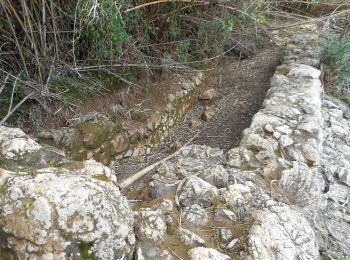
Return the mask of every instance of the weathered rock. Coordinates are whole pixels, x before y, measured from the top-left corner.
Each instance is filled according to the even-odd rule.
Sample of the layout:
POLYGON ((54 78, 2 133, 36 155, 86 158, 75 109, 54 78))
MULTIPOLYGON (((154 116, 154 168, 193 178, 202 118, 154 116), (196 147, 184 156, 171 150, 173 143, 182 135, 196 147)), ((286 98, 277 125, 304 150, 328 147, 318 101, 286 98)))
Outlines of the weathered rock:
POLYGON ((210 206, 213 200, 217 198, 218 194, 217 188, 200 178, 196 176, 190 176, 181 187, 178 198, 180 205, 186 207, 196 204, 206 207, 210 206))
POLYGON ((142 244, 141 247, 138 247, 134 256, 134 259, 137 260, 151 260, 155 259, 164 260, 173 260, 173 258, 167 250, 162 250, 158 247, 150 246, 152 245, 142 244))
POLYGON ((21 158, 25 154, 36 152, 42 148, 38 143, 28 136, 21 130, 17 128, 11 128, 3 126, 0 126, 0 153, 4 158, 9 159, 16 160, 21 158))
POLYGON ((191 260, 229 260, 232 259, 228 256, 224 254, 223 254, 216 250, 211 248, 197 247, 198 248, 194 248, 189 251, 188 254, 191 260))
POLYGON ((238 168, 239 169, 241 165, 241 160, 240 149, 238 148, 233 148, 227 152, 227 164, 232 167, 238 168))
POLYGON ((126 199, 120 193, 117 187, 107 180, 103 181, 94 178, 95 174, 91 169, 91 163, 86 164, 90 164, 87 168, 74 171, 50 168, 40 170, 37 174, 18 173, 9 173, 0 169, 0 181, 3 190, 0 194, 1 207, 0 214, 0 223, 5 239, 0 242, 2 247, 11 251, 16 258, 35 258, 44 254, 52 258, 68 257, 67 252, 76 257, 79 255, 79 244, 88 245, 93 255, 100 259, 107 259, 120 258, 130 253, 131 249, 126 239, 133 231, 133 221, 132 214, 126 199))
POLYGON ((215 163, 216 164, 224 164, 226 161, 224 151, 218 148, 212 148, 207 146, 199 145, 191 145, 186 147, 185 146, 182 150, 180 155, 184 157, 189 157, 195 159, 202 159, 206 161, 215 163))
POLYGON ((278 141, 280 148, 284 148, 288 146, 290 146, 294 143, 293 139, 286 135, 281 136, 279 139, 279 143, 278 141))
POLYGON ((218 208, 215 210, 214 219, 216 221, 222 222, 226 222, 228 221, 232 222, 237 220, 236 214, 232 211, 224 208, 218 208))
POLYGON ((221 165, 214 165, 216 166, 209 167, 203 170, 199 175, 199 177, 213 185, 217 187, 218 188, 222 188, 227 186, 229 177, 228 171, 221 165))
POLYGON ((205 107, 201 116, 201 119, 204 121, 208 121, 214 116, 215 112, 212 108, 208 107, 205 107))
POLYGON ((115 153, 117 154, 127 150, 129 146, 128 139, 122 134, 118 134, 112 141, 111 139, 111 144, 113 148, 115 153))
POLYGON ((165 219, 161 212, 162 211, 154 211, 150 209, 142 209, 134 213, 135 221, 135 232, 138 239, 142 241, 151 242, 156 245, 160 245, 164 242, 167 228, 165 219))
POLYGON ((206 90, 199 95, 199 99, 202 100, 211 100, 213 99, 215 95, 215 91, 214 88, 213 88, 206 90))
POLYGON ((338 203, 342 203, 346 202, 346 201, 350 195, 350 188, 344 185, 336 183, 335 183, 331 185, 330 184, 329 191, 326 193, 329 198, 338 203))
POLYGON ((309 168, 306 164, 294 162, 293 164, 293 168, 286 170, 282 171, 282 175, 279 184, 285 194, 291 203, 295 203, 301 206, 311 205, 315 206, 319 198, 324 186, 324 182, 322 177, 317 168, 309 168))
POLYGON ((248 249, 251 256, 247 259, 319 259, 318 245, 315 236, 314 232, 307 221, 302 214, 289 208, 288 206, 284 206, 278 207, 276 206, 271 208, 271 210, 256 211, 253 215, 255 222, 250 231, 248 239, 248 249))
POLYGON ((178 180, 176 175, 175 174, 175 170, 174 165, 170 164, 165 164, 167 165, 162 165, 156 169, 161 174, 154 174, 152 177, 153 180, 149 184, 152 188, 152 196, 156 198, 168 193, 175 193, 176 190, 178 185, 178 180))
POLYGON ((350 186, 350 168, 344 168, 339 174, 339 178, 340 182, 341 182, 347 185, 348 186, 350 186))
POLYGON ((182 212, 182 219, 190 224, 197 225, 205 225, 207 224, 209 220, 208 211, 200 206, 196 204, 195 204, 188 207, 184 208, 182 212))
POLYGON ((190 123, 190 127, 194 129, 195 128, 199 127, 200 126, 200 122, 194 119, 192 119, 190 123))
POLYGON ((200 237, 194 233, 187 229, 181 228, 179 228, 179 229, 175 231, 175 233, 179 238, 182 243, 187 246, 203 246, 205 245, 205 241, 200 237))
POLYGON ((295 64, 290 70, 288 74, 288 76, 301 77, 306 77, 314 79, 319 79, 321 73, 322 72, 310 66, 302 64, 295 64))
POLYGON ((250 202, 251 195, 251 191, 250 187, 245 185, 239 184, 236 184, 228 186, 227 190, 222 191, 222 196, 226 204, 232 208, 236 208, 241 206, 250 202))
POLYGON ((159 209, 164 213, 170 213, 174 208, 174 206, 172 200, 167 199, 163 199, 160 203, 159 205, 159 209))
POLYGON ((77 130, 74 128, 64 127, 60 129, 53 129, 43 130, 39 133, 37 137, 40 138, 52 141, 56 146, 61 146, 68 147, 73 144, 75 136, 77 135, 77 130))
POLYGON ((329 231, 329 232, 332 236, 338 243, 337 243, 341 248, 344 253, 344 255, 349 256, 350 254, 350 242, 349 244, 350 238, 350 225, 347 223, 343 221, 339 220, 335 221, 330 219, 327 223, 327 227, 329 231))
POLYGON ((226 243, 231 241, 233 237, 232 231, 230 229, 226 229, 222 228, 224 229, 220 229, 220 233, 221 241, 225 243, 226 243))

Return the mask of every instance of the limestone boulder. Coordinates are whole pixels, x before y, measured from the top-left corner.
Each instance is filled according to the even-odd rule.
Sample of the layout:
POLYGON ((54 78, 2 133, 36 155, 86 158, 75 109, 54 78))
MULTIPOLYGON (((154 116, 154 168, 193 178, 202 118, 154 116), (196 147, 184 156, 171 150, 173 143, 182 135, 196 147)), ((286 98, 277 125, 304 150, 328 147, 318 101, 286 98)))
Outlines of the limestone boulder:
POLYGON ((212 201, 218 197, 218 191, 216 187, 196 176, 190 176, 190 177, 178 186, 182 186, 179 188, 180 192, 178 198, 179 203, 181 206, 188 207, 195 204, 201 205, 207 207, 211 205, 212 201))
POLYGON ((3 126, 0 126, 0 155, 7 159, 16 160, 21 158, 25 154, 35 152, 41 149, 41 145, 28 136, 21 130, 17 128, 11 128, 3 126))
POLYGON ((199 247, 191 249, 188 253, 189 257, 192 260, 229 260, 232 258, 212 248, 199 247))
POLYGON ((302 259, 319 259, 319 255, 318 244, 313 230, 308 222, 303 215, 287 206, 274 206, 267 210, 258 210, 252 214, 255 221, 250 231, 248 239, 248 250, 250 254, 249 259, 279 259, 283 260, 302 259))
POLYGON ((92 168, 85 167, 74 171, 63 169, 48 168, 32 173, 15 173, 0 169, 0 231, 2 238, 0 242, 0 255, 2 250, 6 250, 10 256, 19 259, 37 259, 41 257, 45 259, 62 259, 79 257, 83 252, 94 256, 98 259, 121 259, 130 253, 132 247, 129 241, 133 241, 133 217, 132 212, 125 197, 121 195, 119 189, 107 178, 88 174, 92 168))

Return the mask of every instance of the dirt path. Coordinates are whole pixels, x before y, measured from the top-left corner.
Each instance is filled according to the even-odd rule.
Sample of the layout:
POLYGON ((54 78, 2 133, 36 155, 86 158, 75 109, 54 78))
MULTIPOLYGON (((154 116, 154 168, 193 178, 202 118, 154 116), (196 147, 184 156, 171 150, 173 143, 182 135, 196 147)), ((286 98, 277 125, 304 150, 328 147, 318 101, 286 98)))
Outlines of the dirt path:
POLYGON ((208 122, 201 122, 201 128, 205 128, 194 143, 220 148, 226 150, 239 145, 241 139, 242 131, 246 128, 250 126, 252 116, 259 110, 269 87, 269 81, 273 74, 276 66, 278 65, 280 57, 280 52, 275 49, 268 49, 260 53, 252 59, 242 60, 240 67, 237 60, 228 59, 216 70, 208 74, 203 84, 206 88, 215 87, 216 97, 210 102, 199 102, 197 106, 189 112, 184 123, 179 127, 185 131, 175 131, 175 137, 182 136, 189 130, 185 127, 190 125, 189 120, 199 118, 205 106, 209 106, 215 110, 213 118, 208 122))
MULTIPOLYGON (((215 88, 215 98, 210 101, 200 101, 189 111, 180 125, 171 132, 168 139, 155 151, 151 155, 138 158, 131 158, 119 161, 114 167, 118 180, 121 181, 141 169, 163 158, 167 155, 171 153, 171 146, 174 139, 183 144, 201 130, 201 132, 193 143, 206 145, 227 150, 239 145, 243 130, 249 126, 253 115, 259 110, 269 87, 269 81, 273 74, 276 67, 279 63, 281 51, 277 49, 267 49, 262 51, 252 58, 243 60, 240 65, 238 60, 231 58, 226 58, 217 68, 207 74, 201 86, 203 90, 211 88, 215 88), (206 105, 215 110, 215 114, 207 123, 199 119, 206 105), (198 127, 192 128, 190 123, 194 120, 200 123, 198 127)), ((143 178, 128 189, 131 190, 138 190, 142 188, 150 181, 151 173, 143 178)))

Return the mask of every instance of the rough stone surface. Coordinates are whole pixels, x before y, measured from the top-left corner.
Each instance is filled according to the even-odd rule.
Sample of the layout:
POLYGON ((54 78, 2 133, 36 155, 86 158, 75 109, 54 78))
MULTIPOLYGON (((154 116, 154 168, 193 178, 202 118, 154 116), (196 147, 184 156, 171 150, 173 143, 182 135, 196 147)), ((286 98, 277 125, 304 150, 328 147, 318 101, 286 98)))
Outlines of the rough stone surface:
POLYGON ((200 178, 195 176, 190 176, 185 182, 181 189, 179 196, 179 202, 181 206, 187 207, 196 204, 201 205, 206 207, 210 206, 213 200, 218 197, 218 192, 217 188, 200 178))
POLYGON ((21 158, 25 154, 35 152, 41 149, 41 145, 40 145, 27 135, 21 130, 17 128, 11 128, 3 126, 0 126, 0 153, 4 158, 16 160, 21 158))
POLYGON ((197 247, 198 248, 191 249, 188 253, 189 256, 191 260, 229 260, 232 259, 228 256, 224 254, 223 254, 216 250, 211 248, 197 247))
POLYGON ((248 240, 249 248, 249 252, 251 255, 250 259, 318 259, 319 257, 318 246, 314 232, 308 222, 303 215, 291 209, 287 206, 278 207, 276 206, 268 210, 260 211, 256 211, 253 215, 255 222, 251 228, 248 240))
POLYGON ((139 240, 144 241, 151 242, 157 245, 164 243, 167 228, 165 219, 161 211, 153 211, 150 209, 142 209, 139 211, 135 212, 134 217, 135 215, 135 229, 136 235, 139 240))
POLYGON ((213 88, 206 90, 202 92, 199 96, 199 99, 202 100, 212 100, 214 98, 215 92, 214 88, 213 88))
POLYGON ((7 248, 13 252, 16 257, 28 259, 44 254, 52 258, 69 257, 69 253, 76 257, 79 253, 78 243, 89 244, 91 252, 99 259, 120 259, 129 254, 131 250, 126 238, 133 233, 133 222, 132 213, 125 198, 120 193, 118 189, 112 182, 99 180, 90 175, 92 169, 91 162, 87 162, 88 167, 75 171, 51 168, 42 169, 34 174, 25 173, 21 174, 0 170, 1 191, 0 196, 1 205, 0 216, 0 225, 5 238, 1 240, 1 247, 7 248))
POLYGON ((181 228, 177 230, 176 230, 175 234, 176 234, 184 245, 189 246, 204 246, 205 244, 205 240, 204 240, 200 237, 194 233, 187 229, 181 228))

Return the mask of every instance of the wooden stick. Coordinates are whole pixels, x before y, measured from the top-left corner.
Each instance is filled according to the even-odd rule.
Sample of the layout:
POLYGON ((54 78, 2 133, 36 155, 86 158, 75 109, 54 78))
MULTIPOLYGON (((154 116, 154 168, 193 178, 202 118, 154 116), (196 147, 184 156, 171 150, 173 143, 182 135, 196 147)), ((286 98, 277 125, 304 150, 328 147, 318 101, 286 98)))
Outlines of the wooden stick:
POLYGON ((33 92, 31 92, 31 93, 24 97, 12 110, 8 113, 7 114, 0 122, 0 126, 4 124, 7 120, 21 105, 35 93, 33 92))
MULTIPOLYGON (((158 0, 156 1, 150 2, 139 5, 132 8, 130 8, 124 11, 124 13, 127 13, 131 11, 145 7, 151 5, 165 3, 170 2, 174 2, 174 0, 158 0)), ((184 2, 197 3, 201 3, 205 4, 207 2, 201 1, 185 0, 175 0, 175 2, 184 2)))
POLYGON ((119 187, 121 190, 124 189, 132 184, 137 180, 146 174, 154 169, 160 164, 172 158, 178 154, 196 138, 204 129, 203 129, 196 134, 178 150, 175 152, 155 163, 150 165, 147 167, 137 172, 119 184, 119 187))

